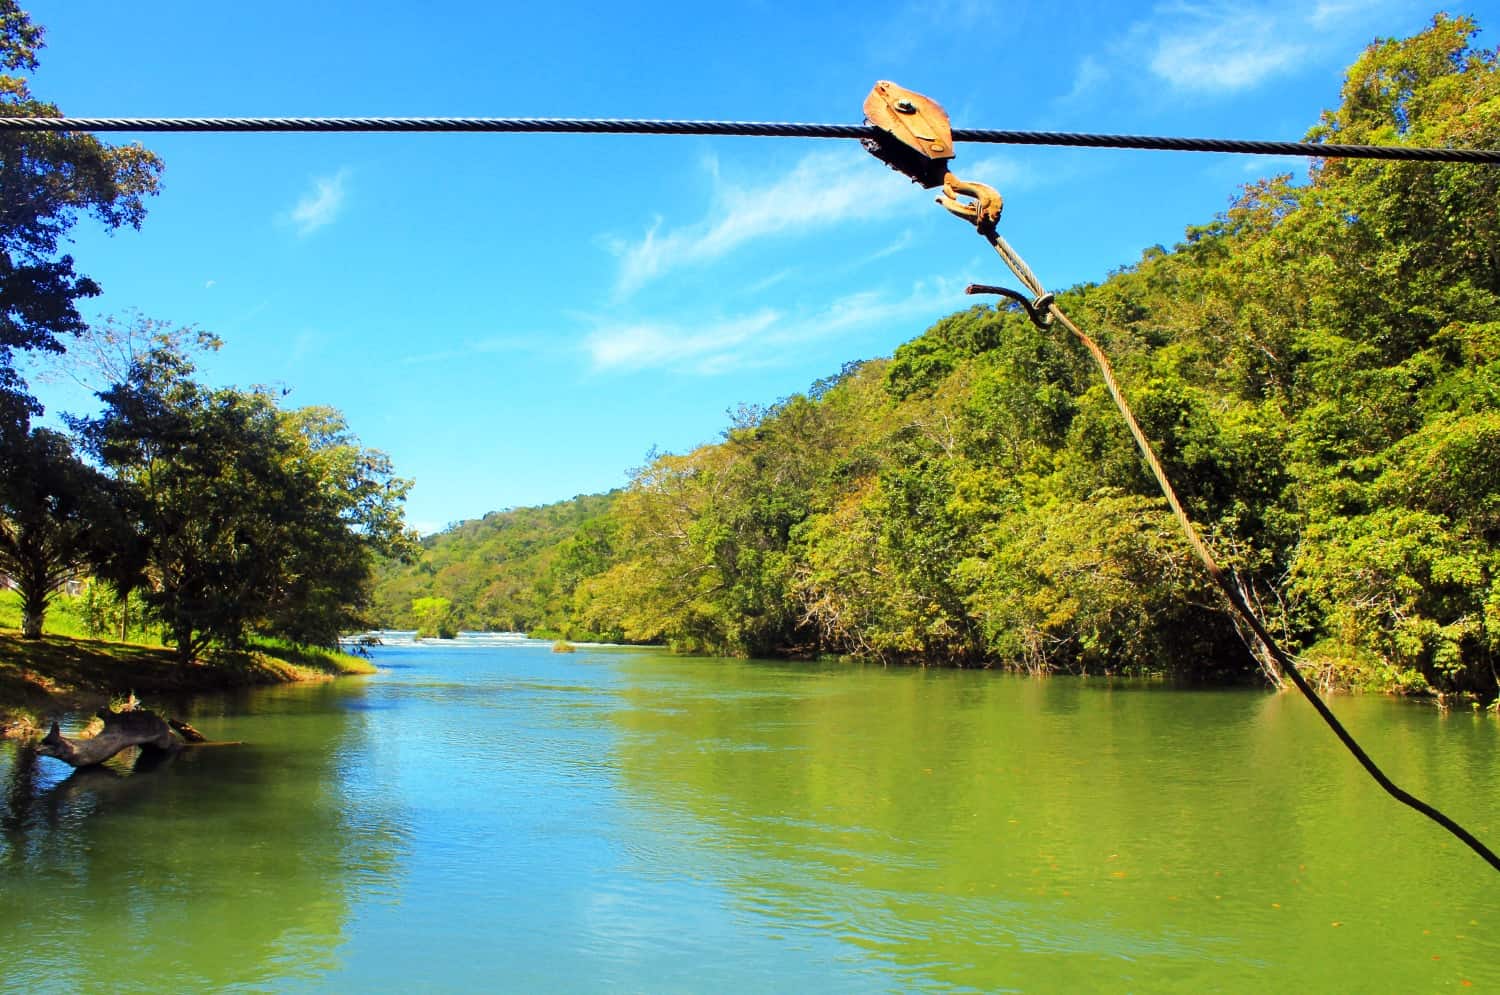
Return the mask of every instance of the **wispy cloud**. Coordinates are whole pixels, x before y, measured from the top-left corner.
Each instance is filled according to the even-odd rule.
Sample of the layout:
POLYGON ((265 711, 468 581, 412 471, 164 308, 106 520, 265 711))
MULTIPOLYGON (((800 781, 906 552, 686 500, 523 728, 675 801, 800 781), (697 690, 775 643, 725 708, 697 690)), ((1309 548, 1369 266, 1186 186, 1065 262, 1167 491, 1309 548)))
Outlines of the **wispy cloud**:
POLYGON ((1059 99, 1063 102, 1071 102, 1079 99, 1095 90, 1109 78, 1109 72, 1096 56, 1089 54, 1081 59, 1075 72, 1073 85, 1068 94, 1059 99))
POLYGON ((1177 6, 1169 10, 1172 27, 1158 36, 1148 64, 1151 72, 1178 90, 1221 92, 1243 90, 1296 63, 1305 51, 1304 45, 1289 40, 1297 35, 1286 30, 1287 12, 1222 4, 1177 6))
POLYGON ((287 216, 299 236, 305 236, 333 222, 342 210, 346 197, 346 186, 350 171, 345 167, 332 176, 315 178, 312 189, 301 197, 287 216))
POLYGON ((1373 5, 1367 0, 1320 0, 1307 15, 1308 24, 1318 28, 1327 28, 1368 12, 1371 6, 1382 6, 1378 4, 1373 5))
POLYGON ((471 360, 479 356, 498 354, 525 353, 544 353, 552 350, 548 344, 550 337, 538 335, 534 336, 500 334, 465 342, 457 347, 423 353, 409 354, 398 361, 403 365, 421 365, 462 360, 471 360))
POLYGON ((775 271, 768 275, 743 288, 742 293, 749 296, 756 296, 773 287, 784 282, 794 275, 794 271, 788 268, 775 271))
POLYGON ((1059 180, 1060 175, 1054 166, 1045 173, 1038 171, 1035 167, 1004 154, 996 154, 968 160, 957 160, 953 169, 961 176, 994 187, 1003 194, 1008 191, 1034 189, 1059 180))
POLYGON ((885 324, 909 324, 914 320, 930 320, 966 304, 961 281, 941 278, 917 282, 904 298, 880 289, 852 293, 815 312, 785 313, 770 308, 713 321, 644 321, 598 324, 582 343, 596 371, 633 371, 650 368, 667 368, 680 372, 707 375, 776 364, 812 342, 885 324))
MULTIPOLYGON (((1349 44, 1390 18, 1397 9, 1415 8, 1411 0, 1320 0, 1312 5, 1300 0, 1276 0, 1254 4, 1215 0, 1162 3, 1130 28, 1113 57, 1138 70, 1144 69, 1179 93, 1219 95, 1249 90, 1276 76, 1293 71, 1312 60, 1336 53, 1344 55, 1349 44)), ((1113 74, 1108 66, 1090 65, 1087 57, 1079 71, 1078 82, 1113 74)), ((1075 97, 1087 88, 1074 85, 1075 97)))
POLYGON ((616 292, 623 297, 675 268, 712 262, 753 241, 771 237, 785 237, 854 220, 863 220, 885 215, 904 203, 921 203, 911 197, 911 185, 896 174, 865 158, 816 152, 804 158, 787 173, 758 184, 739 185, 719 177, 716 166, 710 170, 715 188, 709 215, 696 223, 669 228, 661 218, 638 240, 614 239, 607 245, 621 260, 616 292))
POLYGON ((915 237, 912 230, 906 229, 894 241, 856 261, 855 266, 864 265, 895 254, 908 248, 913 242, 915 237))
POLYGON ((660 367, 676 367, 706 372, 724 357, 735 354, 777 322, 781 316, 777 311, 766 309, 751 314, 712 322, 695 323, 693 330, 680 324, 646 321, 610 325, 598 328, 586 338, 584 345, 596 369, 633 370, 660 367))

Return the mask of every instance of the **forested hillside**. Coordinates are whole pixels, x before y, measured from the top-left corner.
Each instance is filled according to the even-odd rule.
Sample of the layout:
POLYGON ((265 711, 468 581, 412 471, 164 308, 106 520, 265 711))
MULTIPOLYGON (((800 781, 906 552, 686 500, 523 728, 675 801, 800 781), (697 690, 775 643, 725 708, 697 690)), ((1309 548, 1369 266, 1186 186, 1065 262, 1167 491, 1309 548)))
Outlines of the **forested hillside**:
MULTIPOLYGON (((1192 559, 1084 352, 1058 332, 1037 330, 1021 314, 979 306, 943 320, 888 358, 849 366, 841 375, 736 420, 719 443, 651 461, 622 493, 485 518, 432 540, 420 566, 387 574, 379 598, 393 622, 420 596, 450 597, 467 625, 562 630, 726 654, 846 653, 881 660, 1080 671, 1156 670, 1227 679, 1256 672, 1223 607, 1192 559)), ((1500 645, 1500 171, 1490 166, 1327 160, 1305 178, 1283 177, 1249 186, 1226 213, 1102 281, 1059 294, 1059 305, 1101 342, 1193 517, 1267 619, 1328 683, 1472 691, 1493 698, 1500 645)), ((1326 113, 1309 137, 1325 142, 1500 147, 1500 78, 1495 53, 1471 49, 1472 22, 1441 17, 1417 38, 1376 43, 1350 68, 1339 109, 1326 113)))
POLYGON ((609 515, 615 499, 613 494, 580 496, 550 505, 490 513, 481 519, 462 522, 423 540, 421 557, 411 566, 388 560, 378 576, 375 598, 376 615, 386 626, 456 630, 519 631, 551 634, 571 627, 571 600, 579 580, 602 571, 614 561, 613 537, 616 525, 609 515))

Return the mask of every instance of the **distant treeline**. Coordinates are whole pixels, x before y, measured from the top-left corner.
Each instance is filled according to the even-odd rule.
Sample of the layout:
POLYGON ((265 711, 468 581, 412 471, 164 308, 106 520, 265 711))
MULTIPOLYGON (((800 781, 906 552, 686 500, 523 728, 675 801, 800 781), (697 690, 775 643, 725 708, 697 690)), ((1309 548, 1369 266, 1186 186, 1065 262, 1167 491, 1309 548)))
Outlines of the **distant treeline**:
POLYGON ((461 630, 520 631, 550 636, 578 632, 571 603, 578 581, 605 571, 614 561, 612 509, 616 494, 583 496, 546 506, 491 513, 478 520, 462 522, 423 540, 421 556, 411 565, 388 559, 377 576, 373 602, 374 615, 386 626, 424 629, 434 635, 461 630))
MULTIPOLYGON (((385 574, 376 597, 388 623, 410 623, 413 598, 444 598, 458 624, 645 641, 719 654, 848 654, 879 660, 1090 672, 1144 670, 1218 679, 1253 677, 1257 667, 1183 541, 1085 354, 1060 332, 1038 330, 1017 312, 979 307, 946 318, 884 360, 849 364, 840 374, 766 408, 741 408, 719 443, 652 459, 622 492, 489 516, 428 540, 422 563, 385 574)), ((1284 177, 1249 185, 1225 214, 1103 281, 1059 294, 1059 304, 1102 343, 1191 514, 1264 616, 1325 682, 1376 687, 1468 690, 1495 697, 1500 617, 1500 170, 1486 166, 1332 160, 1316 163, 1306 184, 1284 177)), ((1311 141, 1500 147, 1500 78, 1495 53, 1471 49, 1472 21, 1440 17, 1418 37, 1373 44, 1349 71, 1340 109, 1325 113, 1311 141)))

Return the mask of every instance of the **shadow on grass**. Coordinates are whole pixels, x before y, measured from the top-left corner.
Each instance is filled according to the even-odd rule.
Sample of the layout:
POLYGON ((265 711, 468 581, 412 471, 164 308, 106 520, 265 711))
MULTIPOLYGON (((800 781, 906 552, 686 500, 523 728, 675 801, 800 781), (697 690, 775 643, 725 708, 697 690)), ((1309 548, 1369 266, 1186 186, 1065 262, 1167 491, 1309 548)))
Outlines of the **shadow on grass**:
POLYGON ((368 661, 327 651, 261 642, 244 651, 216 651, 205 661, 184 666, 168 649, 92 639, 46 636, 33 640, 22 639, 18 631, 0 629, 0 732, 10 722, 35 727, 39 717, 60 712, 98 708, 114 696, 126 694, 161 695, 215 691, 239 687, 324 679, 345 674, 374 672, 368 661))

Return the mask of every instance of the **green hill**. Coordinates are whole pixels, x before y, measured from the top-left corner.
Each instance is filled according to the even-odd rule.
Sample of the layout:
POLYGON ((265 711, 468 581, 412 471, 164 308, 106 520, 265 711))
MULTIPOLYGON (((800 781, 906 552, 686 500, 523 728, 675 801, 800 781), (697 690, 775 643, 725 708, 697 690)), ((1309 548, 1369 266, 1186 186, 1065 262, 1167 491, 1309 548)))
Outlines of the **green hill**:
POLYGON ((611 551, 612 521, 608 518, 617 494, 579 496, 561 503, 489 513, 480 519, 462 522, 422 541, 422 557, 412 567, 389 562, 379 572, 374 594, 374 614, 384 626, 416 629, 419 622, 411 604, 418 598, 442 598, 451 603, 449 622, 458 629, 587 635, 570 625, 570 600, 579 579, 602 569, 611 551))

